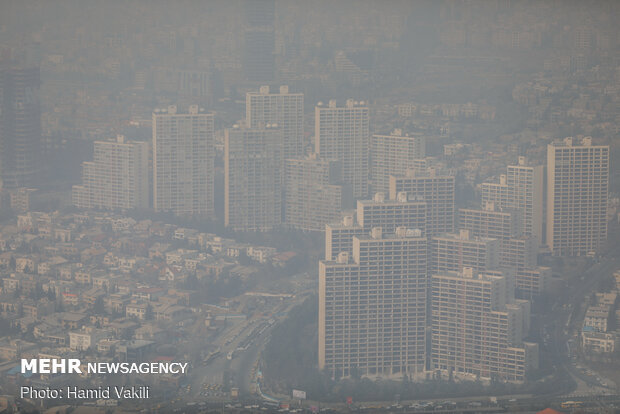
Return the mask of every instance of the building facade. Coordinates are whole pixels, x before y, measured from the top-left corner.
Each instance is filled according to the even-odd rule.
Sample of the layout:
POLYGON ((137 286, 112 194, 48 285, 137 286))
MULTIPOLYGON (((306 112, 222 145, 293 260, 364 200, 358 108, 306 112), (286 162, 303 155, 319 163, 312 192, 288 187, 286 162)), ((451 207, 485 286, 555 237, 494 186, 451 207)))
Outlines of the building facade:
POLYGON ((512 212, 518 215, 520 230, 520 234, 536 237, 539 244, 543 244, 543 182, 544 178, 543 167, 530 165, 525 157, 519 157, 517 165, 508 165, 506 174, 501 175, 498 183, 483 183, 481 186, 482 206, 492 203, 499 209, 512 212))
POLYGON ((212 217, 214 213, 214 130, 213 114, 207 113, 196 105, 191 105, 186 113, 179 113, 176 106, 155 110, 152 121, 153 135, 153 206, 156 211, 168 211, 180 216, 201 216, 212 217))
POLYGON ((245 0, 243 5, 245 30, 244 34, 243 65, 245 80, 252 82, 264 82, 273 80, 275 72, 275 30, 274 26, 275 18, 275 0, 245 0))
POLYGON ((431 361, 432 369, 437 370, 445 377, 456 378, 496 380, 516 382, 523 382, 528 369, 537 367, 538 353, 536 344, 524 344, 522 340, 528 326, 523 322, 529 317, 525 303, 509 303, 506 298, 507 281, 501 275, 474 272, 471 268, 466 268, 461 272, 441 272, 433 275, 431 279, 432 338, 431 361))
POLYGON ((73 204, 79 208, 120 209, 149 208, 149 172, 148 168, 149 154, 149 147, 147 142, 126 141, 120 134, 115 141, 94 141, 93 161, 82 163, 82 184, 74 186, 72 193, 73 204))
POLYGON ((258 128, 248 128, 243 125, 237 125, 225 131, 225 225, 239 231, 269 231, 281 225, 282 188, 280 168, 281 163, 280 154, 281 130, 276 126, 262 126, 258 128))
POLYGON ((499 240, 490 238, 471 236, 467 230, 460 230, 460 233, 449 233, 432 237, 430 241, 431 245, 430 270, 432 275, 440 272, 453 271, 461 272, 464 267, 472 268, 476 271, 480 272, 499 268, 499 259, 500 245, 499 240))
POLYGON ((607 209, 609 186, 609 146, 592 146, 591 137, 583 139, 577 146, 572 137, 547 145, 547 245, 555 256, 572 256, 585 255, 599 250, 607 239, 607 209))
POLYGON ((455 228, 455 176, 432 167, 424 171, 408 169, 404 175, 400 176, 390 176, 390 186, 389 195, 391 199, 395 198, 399 192, 405 192, 410 196, 427 203, 427 214, 426 233, 430 235, 453 232, 455 228))
POLYGON ((10 189, 35 186, 41 170, 42 152, 41 125, 40 92, 40 66, 26 65, 14 62, 2 62, 0 68, 0 188, 10 189))
POLYGON ((369 164, 369 109, 364 102, 359 102, 349 99, 344 106, 337 107, 335 100, 330 100, 327 106, 320 103, 315 107, 315 150, 323 158, 341 161, 343 182, 351 185, 354 198, 362 198, 368 196, 369 164))
POLYGON ((396 129, 389 135, 373 135, 371 139, 370 164, 370 179, 373 192, 383 192, 387 194, 389 191, 389 176, 393 175, 397 176, 404 175, 407 169, 413 166, 415 160, 425 158, 426 141, 425 137, 421 135, 411 135, 403 133, 401 129, 396 129))
POLYGON ((283 163, 290 158, 297 158, 304 155, 304 97, 302 93, 290 93, 288 86, 280 86, 278 93, 271 93, 268 86, 261 86, 258 92, 248 92, 246 95, 246 119, 247 125, 251 128, 257 128, 261 123, 265 125, 270 124, 277 124, 282 131, 282 137, 281 152, 283 163))
POLYGON ((382 234, 381 228, 374 228, 369 235, 353 236, 353 255, 341 251, 335 261, 320 261, 319 266, 319 368, 334 378, 355 376, 386 377, 414 376, 425 371, 426 339, 426 240, 419 231, 403 228, 397 229, 395 234, 382 234))
POLYGON ((341 168, 338 162, 320 159, 315 153, 305 158, 294 158, 286 160, 285 184, 285 222, 288 227, 308 231, 324 231, 326 224, 337 220, 341 215, 343 207, 351 202, 350 186, 341 185, 340 175, 341 168))
POLYGON ((419 230, 422 235, 426 235, 426 203, 410 198, 406 192, 399 192, 394 199, 386 199, 384 193, 377 193, 372 200, 358 200, 356 214, 346 214, 340 222, 329 223, 326 227, 326 260, 334 260, 337 255, 342 252, 352 253, 352 236, 367 234, 375 227, 380 227, 386 233, 394 232, 399 226, 419 230))

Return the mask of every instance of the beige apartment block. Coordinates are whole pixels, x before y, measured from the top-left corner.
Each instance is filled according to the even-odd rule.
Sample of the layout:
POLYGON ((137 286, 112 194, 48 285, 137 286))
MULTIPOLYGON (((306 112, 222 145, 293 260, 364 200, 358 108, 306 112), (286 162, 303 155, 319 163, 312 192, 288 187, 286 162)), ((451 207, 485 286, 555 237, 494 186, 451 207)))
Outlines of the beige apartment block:
POLYGON ((327 260, 319 262, 319 368, 334 378, 348 377, 358 375, 372 377, 392 377, 413 376, 424 372, 426 349, 426 249, 427 241, 420 231, 399 227, 394 234, 383 234, 380 228, 373 228, 369 235, 354 236, 352 256, 342 251, 335 260, 327 260))
POLYGON ((207 113, 196 105, 191 105, 185 113, 177 112, 177 106, 169 106, 165 109, 156 109, 153 114, 152 126, 153 130, 153 206, 156 211, 168 211, 180 216, 190 216, 194 215, 210 217, 214 215, 214 159, 215 155, 214 138, 214 121, 213 114, 207 113))
POLYGON ((123 135, 119 135, 115 140, 103 141, 94 141, 93 161, 82 163, 82 184, 74 186, 72 192, 72 200, 74 205, 79 208, 120 209, 149 208, 149 171, 148 167, 149 155, 149 147, 147 142, 126 141, 123 135))
POLYGON ((288 227, 308 231, 324 231, 326 224, 336 221, 340 218, 343 207, 351 201, 350 187, 346 185, 341 185, 340 175, 341 169, 339 162, 321 159, 317 154, 313 154, 304 158, 293 158, 286 160, 285 185, 285 222, 288 227))
POLYGON ((371 140, 370 163, 370 176, 373 192, 383 192, 387 194, 389 191, 389 176, 393 175, 397 176, 405 174, 406 170, 414 165, 416 160, 425 158, 426 142, 426 138, 420 134, 411 134, 405 133, 400 129, 396 129, 388 135, 383 135, 377 134, 372 136, 371 140))
POLYGON ((519 233, 536 238, 540 245, 543 241, 543 166, 531 165, 525 157, 519 157, 518 164, 507 166, 507 173, 501 175, 498 183, 485 183, 481 184, 482 203, 483 207, 489 203, 493 203, 497 209, 515 212, 518 216, 520 229, 519 233))
POLYGON ((241 124, 225 130, 225 225, 239 231, 269 231, 281 225, 282 187, 280 168, 280 144, 282 137, 282 132, 277 125, 262 125, 257 128, 249 128, 241 124))
POLYGON ((432 237, 430 242, 431 246, 430 268, 431 274, 435 274, 439 272, 454 271, 461 271, 466 267, 473 268, 475 271, 480 272, 499 268, 499 260, 500 244, 499 240, 491 238, 471 236, 467 230, 462 230, 458 233, 449 233, 432 237))
POLYGON ((351 185, 354 198, 368 197, 369 147, 370 138, 369 125, 369 109, 365 102, 359 102, 349 99, 344 106, 337 106, 336 101, 331 99, 327 106, 320 102, 315 108, 315 150, 323 158, 341 161, 343 182, 351 185))
POLYGON ((609 146, 594 146, 590 137, 582 138, 579 146, 572 137, 549 144, 547 150, 547 244, 555 256, 578 256, 597 252, 607 240, 607 209, 609 186, 609 146))
POLYGON ((500 274, 479 273, 470 268, 466 268, 461 272, 438 272, 431 277, 431 304, 432 328, 431 347, 431 368, 437 370, 446 378, 463 378, 473 380, 495 380, 514 382, 523 382, 528 369, 536 367, 538 359, 536 344, 528 344, 521 342, 528 325, 524 323, 528 315, 527 302, 508 303, 506 291, 509 282, 500 274))
POLYGON ((406 192, 409 196, 421 201, 427 202, 427 222, 425 227, 427 235, 431 235, 454 232, 455 226, 455 175, 430 166, 426 171, 422 171, 413 169, 408 169, 404 175, 394 176, 390 176, 390 187, 389 194, 390 198, 395 198, 399 192, 406 192))
POLYGON ((347 215, 340 221, 326 225, 326 260, 333 260, 341 252, 352 253, 352 236, 366 234, 374 227, 380 227, 386 232, 394 232, 397 227, 405 227, 420 230, 422 235, 426 235, 426 224, 427 218, 426 203, 415 199, 411 199, 406 192, 399 192, 394 199, 387 199, 383 193, 377 193, 372 200, 358 200, 356 214, 347 215))
POLYGON ((253 128, 269 124, 278 124, 282 132, 282 138, 280 152, 282 156, 282 172, 285 168, 284 163, 288 158, 296 158, 304 155, 304 95, 300 93, 291 93, 288 86, 282 85, 277 92, 271 92, 269 86, 261 86, 258 91, 246 93, 246 120, 248 127, 253 128))

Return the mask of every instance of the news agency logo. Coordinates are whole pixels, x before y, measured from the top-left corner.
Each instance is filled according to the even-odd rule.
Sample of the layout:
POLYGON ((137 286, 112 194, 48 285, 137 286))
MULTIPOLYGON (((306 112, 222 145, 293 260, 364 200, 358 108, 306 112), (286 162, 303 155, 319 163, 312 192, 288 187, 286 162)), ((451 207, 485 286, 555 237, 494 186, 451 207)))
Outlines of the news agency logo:
POLYGON ((81 374, 82 370, 80 369, 81 361, 78 359, 55 359, 43 358, 41 359, 33 359, 29 360, 25 359, 21 359, 21 373, 46 374, 71 373, 76 373, 81 374))
MULTIPOLYGON (((160 362, 140 363, 114 362, 110 363, 96 362, 89 362, 85 365, 87 373, 92 374, 156 374, 186 374, 189 363, 171 362, 160 362)), ((79 374, 83 373, 81 360, 77 359, 65 359, 41 358, 39 359, 21 359, 21 373, 44 374, 69 374, 74 373, 79 374)))

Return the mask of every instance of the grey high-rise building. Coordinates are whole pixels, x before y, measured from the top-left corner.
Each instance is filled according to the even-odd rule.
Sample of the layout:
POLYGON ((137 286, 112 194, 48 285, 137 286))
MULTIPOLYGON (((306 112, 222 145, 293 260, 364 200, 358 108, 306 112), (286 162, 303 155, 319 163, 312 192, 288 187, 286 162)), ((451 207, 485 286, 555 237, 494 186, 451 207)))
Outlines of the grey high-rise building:
POLYGON ((447 378, 451 377, 459 379, 493 379, 511 382, 524 382, 527 370, 538 368, 538 348, 536 344, 522 342, 529 328, 529 305, 527 301, 515 301, 511 296, 509 283, 501 272, 478 272, 470 268, 465 268, 459 272, 441 271, 431 277, 431 306, 432 310, 431 363, 433 369, 438 370, 447 378))
POLYGON ((3 187, 8 189, 20 187, 34 186, 39 175, 41 164, 42 153, 40 96, 40 70, 38 66, 30 66, 12 62, 0 63, 0 177, 3 187))
POLYGON ((261 123, 265 125, 270 124, 277 124, 282 132, 281 154, 283 163, 286 159, 299 157, 303 155, 304 121, 304 95, 301 93, 290 93, 288 86, 282 85, 277 92, 270 91, 269 86, 261 86, 258 92, 248 92, 246 95, 246 121, 249 128, 257 128, 261 123))
POLYGON ((471 236, 468 230, 460 230, 460 233, 449 233, 432 237, 430 244, 431 254, 429 260, 429 268, 432 274, 445 271, 461 271, 464 267, 468 267, 472 268, 476 271, 494 270, 499 268, 499 255, 500 247, 499 240, 485 237, 477 237, 471 236))
POLYGON ((374 134, 371 139, 370 164, 370 178, 373 192, 389 193, 389 179, 390 175, 400 176, 406 173, 407 169, 413 167, 416 161, 425 157, 426 140, 424 136, 420 134, 411 134, 405 133, 400 129, 396 129, 388 135, 374 134))
POLYGON ((424 372, 426 352, 426 293, 427 283, 426 270, 427 240, 420 231, 399 227, 394 234, 383 234, 380 228, 373 228, 369 235, 352 236, 352 255, 346 252, 339 253, 336 259, 319 262, 319 368, 332 377, 345 377, 359 375, 375 377, 388 377, 415 376, 424 372))
POLYGON ((352 215, 347 214, 338 222, 328 223, 325 228, 326 232, 326 260, 334 260, 340 252, 352 253, 352 236, 368 234, 372 228, 379 227, 386 233, 393 233, 399 226, 417 230, 424 236, 426 235, 427 215, 427 203, 408 196, 407 192, 400 192, 392 199, 386 199, 385 193, 378 193, 370 200, 357 200, 356 221, 352 215))
POLYGON ((148 151, 149 147, 147 142, 125 141, 124 136, 119 135, 116 140, 94 141, 93 161, 82 163, 82 184, 73 186, 72 198, 74 206, 82 208, 122 209, 143 208, 149 208, 149 196, 148 151))
POLYGON ((196 105, 191 105, 186 113, 177 112, 177 106, 171 106, 163 110, 156 110, 153 114, 153 204, 155 211, 168 211, 181 216, 214 216, 214 133, 213 114, 206 113, 196 105))
POLYGON ((368 196, 369 164, 369 109, 364 102, 358 102, 348 99, 345 106, 338 107, 335 100, 330 100, 327 106, 320 103, 315 107, 315 148, 322 158, 341 161, 343 182, 351 184, 354 197, 359 198, 368 196))
POLYGON ((320 159, 316 154, 303 158, 293 158, 286 160, 285 187, 285 195, 286 223, 288 227, 308 231, 324 231, 326 224, 335 221, 340 217, 342 210, 351 200, 350 190, 348 186, 341 185, 340 177, 341 169, 338 162, 320 159))
POLYGON ((282 130, 274 126, 261 126, 257 128, 248 128, 241 124, 225 131, 225 225, 239 231, 269 231, 281 225, 282 187, 280 168, 280 146, 282 130))
POLYGON ((275 71, 275 32, 274 28, 275 16, 275 0, 247 0, 243 2, 245 26, 243 64, 245 79, 251 82, 264 82, 273 80, 275 71))
POLYGON ((390 176, 390 198, 395 198, 398 193, 405 192, 410 196, 418 200, 426 202, 427 206, 427 220, 425 228, 427 235, 431 235, 454 232, 455 226, 455 177, 453 173, 432 167, 427 168, 429 169, 424 170, 412 168, 407 170, 404 175, 394 176, 390 176))
POLYGON ((609 186, 609 146, 592 146, 591 137, 582 139, 581 145, 575 145, 572 137, 549 144, 547 150, 547 244, 554 255, 560 256, 583 255, 598 251, 607 240, 607 209, 609 186))
POLYGON ((490 202, 500 209, 513 212, 519 220, 520 232, 525 235, 535 237, 538 243, 542 245, 543 239, 543 167, 539 165, 530 165, 526 157, 519 157, 518 164, 507 166, 507 174, 502 174, 498 183, 485 183, 481 184, 482 202, 483 207, 490 202))

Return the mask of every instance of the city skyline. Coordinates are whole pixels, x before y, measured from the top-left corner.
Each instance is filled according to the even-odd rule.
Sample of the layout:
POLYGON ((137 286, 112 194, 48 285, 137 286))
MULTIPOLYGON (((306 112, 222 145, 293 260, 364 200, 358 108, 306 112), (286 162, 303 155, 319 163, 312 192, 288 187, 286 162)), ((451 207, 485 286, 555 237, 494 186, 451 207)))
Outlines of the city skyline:
POLYGON ((378 412, 614 412, 620 404, 620 28, 620 3, 610 0, 579 1, 475 0, 210 0, 103 2, 92 0, 4 0, 0 6, 0 413, 79 412, 295 413, 378 412), (132 366, 133 371, 103 372, 132 366))

